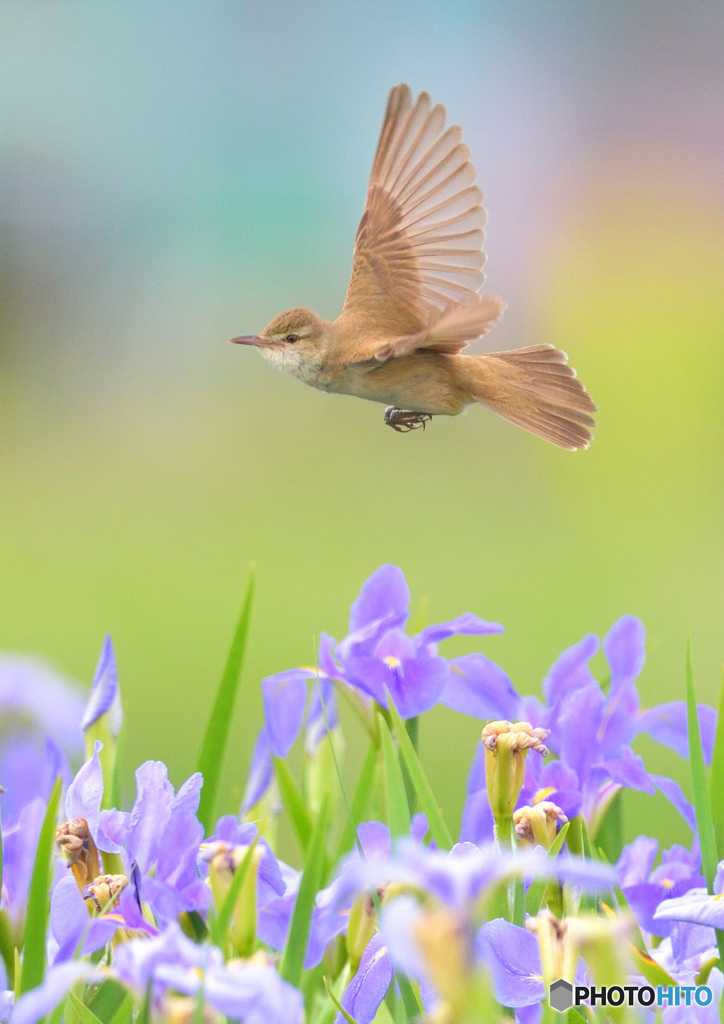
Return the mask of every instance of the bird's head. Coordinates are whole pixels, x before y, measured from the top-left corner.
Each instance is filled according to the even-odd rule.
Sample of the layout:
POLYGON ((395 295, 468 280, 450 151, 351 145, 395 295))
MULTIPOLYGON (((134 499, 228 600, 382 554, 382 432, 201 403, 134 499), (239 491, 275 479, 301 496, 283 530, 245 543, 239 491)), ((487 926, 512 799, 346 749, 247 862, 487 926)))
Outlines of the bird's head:
POLYGON ((295 307, 276 316, 258 335, 241 336, 230 339, 233 343, 253 345, 268 359, 282 369, 295 373, 303 363, 313 362, 318 358, 324 347, 324 329, 327 322, 306 307, 295 307))

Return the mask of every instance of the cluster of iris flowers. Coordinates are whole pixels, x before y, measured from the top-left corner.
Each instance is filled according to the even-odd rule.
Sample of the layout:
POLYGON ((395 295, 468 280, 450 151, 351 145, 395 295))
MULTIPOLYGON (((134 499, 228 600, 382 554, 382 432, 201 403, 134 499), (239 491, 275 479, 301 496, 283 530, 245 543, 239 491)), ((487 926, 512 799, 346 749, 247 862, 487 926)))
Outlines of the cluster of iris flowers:
MULTIPOLYGON (((0 1021, 96 1024, 242 1022, 249 1024, 364 1024, 589 1021, 714 1022, 720 1020, 724 869, 716 855, 722 824, 706 786, 706 763, 724 764, 714 709, 682 701, 642 709, 635 683, 644 663, 644 629, 633 616, 617 621, 601 643, 609 671, 603 687, 589 669, 600 640, 590 635, 561 655, 543 682, 543 699, 520 696, 503 670, 481 652, 445 659, 437 646, 452 636, 497 634, 503 627, 468 614, 409 635, 410 595, 401 569, 386 564, 368 579, 351 609, 349 633, 340 643, 323 634, 316 663, 262 680, 265 715, 239 813, 215 818, 213 798, 223 753, 223 727, 196 772, 175 791, 163 762, 148 761, 135 772, 136 796, 129 810, 120 809, 117 754, 122 715, 114 653, 107 639, 86 706, 52 671, 25 659, 0 659, 2 826, 2 902, 0 908, 0 1021), (462 826, 457 842, 429 784, 416 745, 420 717, 439 703, 480 720, 481 738, 472 760, 462 826), (664 794, 692 830, 691 846, 658 851, 657 839, 641 836, 613 857, 621 789, 664 794), (691 761, 694 806, 675 780, 649 772, 631 744, 643 732, 691 761), (355 785, 344 783, 339 698, 352 706, 370 740, 355 785), (300 852, 298 869, 273 852, 280 816, 286 816, 300 852), (561 1010, 549 993, 561 984, 595 997, 561 1010), (642 986, 664 996, 648 1007, 633 997, 642 986), (594 998, 606 988, 631 995, 626 1004, 594 998), (287 757, 302 738, 301 771, 291 770, 287 757)), ((214 715, 228 718, 229 704, 217 701, 214 715)))

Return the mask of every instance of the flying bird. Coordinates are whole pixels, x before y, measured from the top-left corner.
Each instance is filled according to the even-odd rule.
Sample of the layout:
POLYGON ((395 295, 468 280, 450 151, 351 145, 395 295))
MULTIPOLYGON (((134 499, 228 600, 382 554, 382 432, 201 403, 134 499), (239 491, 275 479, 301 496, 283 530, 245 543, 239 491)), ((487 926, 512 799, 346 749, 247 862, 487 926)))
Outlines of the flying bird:
POLYGON ((445 127, 446 111, 423 91, 414 103, 410 88, 402 83, 391 90, 372 168, 365 208, 356 236, 351 277, 342 313, 331 322, 305 307, 296 307, 279 314, 257 334, 232 338, 235 343, 255 346, 273 364, 319 390, 351 395, 385 404, 384 422, 400 432, 425 426, 433 416, 458 414, 471 403, 482 403, 513 423, 562 448, 572 450, 589 447, 596 407, 562 351, 547 343, 485 354, 463 354, 469 343, 487 333, 504 312, 505 304, 497 297, 482 293, 486 215, 469 150, 458 126, 445 127))

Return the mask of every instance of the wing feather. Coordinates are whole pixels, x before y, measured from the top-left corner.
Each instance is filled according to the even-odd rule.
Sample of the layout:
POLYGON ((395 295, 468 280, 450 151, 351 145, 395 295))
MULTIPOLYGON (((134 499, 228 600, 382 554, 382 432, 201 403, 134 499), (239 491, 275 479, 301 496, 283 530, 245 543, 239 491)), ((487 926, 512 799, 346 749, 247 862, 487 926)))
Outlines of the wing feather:
MULTIPOLYGON (((418 345, 445 346, 444 351, 459 351, 474 335, 444 339, 441 334, 446 323, 467 323, 470 329, 488 321, 492 305, 482 313, 480 291, 483 283, 485 210, 469 151, 458 126, 445 127, 445 108, 439 104, 432 106, 429 94, 422 92, 414 103, 409 87, 401 84, 391 91, 373 164, 365 207, 356 238, 352 275, 342 315, 357 314, 363 317, 367 336, 398 334, 405 350, 414 336, 418 345), (457 302, 467 306, 465 316, 449 319, 457 302)), ((358 355, 370 359, 369 344, 358 355)))

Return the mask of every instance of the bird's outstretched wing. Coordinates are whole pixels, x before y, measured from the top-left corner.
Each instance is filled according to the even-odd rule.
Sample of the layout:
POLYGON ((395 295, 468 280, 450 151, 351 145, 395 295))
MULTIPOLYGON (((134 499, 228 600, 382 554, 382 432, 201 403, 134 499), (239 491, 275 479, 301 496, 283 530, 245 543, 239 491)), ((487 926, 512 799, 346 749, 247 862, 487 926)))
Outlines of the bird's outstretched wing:
POLYGON ((428 93, 421 93, 414 105, 408 85, 398 85, 391 91, 370 178, 365 210, 357 232, 351 280, 341 317, 352 314, 364 323, 366 339, 353 361, 375 358, 387 359, 408 353, 418 346, 456 353, 493 323, 504 307, 496 298, 480 296, 485 258, 482 247, 486 217, 470 154, 458 126, 445 127, 445 108, 439 104, 432 106, 428 93), (381 349, 375 350, 374 335, 380 336, 381 349), (400 341, 391 346, 390 335, 400 341))

